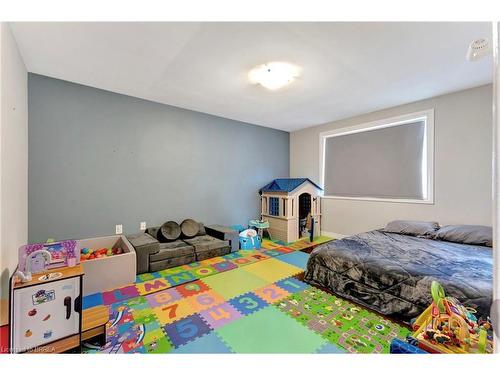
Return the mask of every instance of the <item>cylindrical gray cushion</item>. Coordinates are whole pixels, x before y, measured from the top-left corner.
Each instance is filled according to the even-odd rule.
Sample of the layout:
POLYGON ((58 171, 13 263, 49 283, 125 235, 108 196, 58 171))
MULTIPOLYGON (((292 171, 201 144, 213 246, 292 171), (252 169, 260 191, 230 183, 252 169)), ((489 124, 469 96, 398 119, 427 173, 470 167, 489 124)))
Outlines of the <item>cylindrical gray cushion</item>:
POLYGON ((161 241, 174 241, 178 239, 181 233, 181 229, 178 223, 177 223, 173 221, 166 221, 161 227, 158 233, 158 239, 161 241))
POLYGON ((189 238, 193 237, 197 235, 200 229, 200 227, 199 223, 192 219, 185 219, 181 224, 181 231, 183 236, 187 238, 189 238))

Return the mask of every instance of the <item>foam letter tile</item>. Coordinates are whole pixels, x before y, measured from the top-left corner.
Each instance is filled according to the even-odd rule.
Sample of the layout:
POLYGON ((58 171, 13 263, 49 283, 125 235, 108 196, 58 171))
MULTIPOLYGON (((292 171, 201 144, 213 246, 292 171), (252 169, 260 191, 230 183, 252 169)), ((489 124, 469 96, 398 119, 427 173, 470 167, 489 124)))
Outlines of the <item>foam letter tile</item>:
POLYGON ((190 272, 185 271, 183 272, 167 276, 164 278, 168 281, 170 285, 174 286, 186 283, 187 282, 197 279, 197 277, 190 272))
POLYGON ((175 288, 179 293, 181 296, 185 297, 189 297, 209 290, 210 289, 207 284, 200 280, 197 280, 193 282, 178 286, 175 288))
POLYGON ((203 319, 212 328, 218 328, 243 316, 232 306, 227 302, 220 305, 215 306, 204 311, 200 312, 200 314, 203 319))
POLYGON ((150 306, 154 308, 160 306, 172 303, 182 298, 180 294, 175 288, 170 288, 165 290, 154 293, 146 296, 146 298, 150 306))
POLYGON ((219 272, 213 267, 204 265, 206 266, 201 266, 196 268, 191 271, 193 274, 201 278, 201 277, 205 277, 219 272))
POLYGON ((205 265, 209 265, 213 266, 214 264, 222 262, 226 260, 221 256, 217 256, 219 257, 210 258, 200 261, 200 264, 205 265))
POLYGON ((284 254, 293 252, 295 251, 294 249, 289 247, 283 246, 284 247, 280 247, 273 250, 275 250, 284 254))
POLYGON ((110 291, 106 291, 102 293, 103 299, 103 304, 108 305, 118 302, 135 297, 139 295, 137 288, 133 285, 127 286, 110 291))
POLYGON ((176 348, 205 334, 210 332, 211 328, 207 324, 198 314, 194 314, 180 320, 176 322, 171 324, 165 325, 163 329, 168 336, 170 340, 174 346, 176 348))
POLYGON ((136 283, 140 283, 145 281, 149 281, 157 278, 161 278, 162 277, 158 272, 155 272, 151 273, 145 273, 137 275, 136 279, 136 283))
POLYGON ((255 289, 254 293, 265 301, 270 304, 272 304, 283 299, 287 297, 290 293, 280 288, 274 284, 271 284, 267 286, 256 290, 255 289))
POLYGON ((179 266, 158 271, 158 274, 162 277, 164 277, 180 273, 184 272, 189 269, 189 267, 185 265, 181 266, 179 266))
POLYGON ((218 263, 215 263, 211 266, 214 268, 219 272, 224 272, 233 269, 237 268, 237 266, 231 262, 229 261, 222 261, 218 263))
POLYGON ((231 253, 226 255, 223 255, 222 258, 228 260, 233 260, 239 258, 240 258, 243 256, 238 252, 231 253))
POLYGON ((245 257, 239 257, 241 258, 234 259, 231 261, 239 267, 243 265, 250 264, 252 263, 252 260, 245 257))
POLYGON ((141 283, 137 283, 136 286, 139 291, 140 295, 144 295, 158 291, 166 289, 170 287, 170 285, 167 280, 162 278, 158 278, 150 281, 146 281, 141 283))

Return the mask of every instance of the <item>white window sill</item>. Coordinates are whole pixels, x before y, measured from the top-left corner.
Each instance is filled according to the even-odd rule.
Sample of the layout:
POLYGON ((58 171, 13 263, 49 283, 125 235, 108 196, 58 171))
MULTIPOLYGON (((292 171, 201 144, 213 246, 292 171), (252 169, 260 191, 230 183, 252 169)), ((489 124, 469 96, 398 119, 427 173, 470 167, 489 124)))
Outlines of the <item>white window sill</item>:
POLYGON ((365 197, 354 197, 332 196, 324 196, 320 197, 323 199, 344 200, 367 201, 394 203, 418 204, 422 204, 433 205, 435 200, 431 199, 426 200, 412 199, 401 199, 387 198, 365 197))

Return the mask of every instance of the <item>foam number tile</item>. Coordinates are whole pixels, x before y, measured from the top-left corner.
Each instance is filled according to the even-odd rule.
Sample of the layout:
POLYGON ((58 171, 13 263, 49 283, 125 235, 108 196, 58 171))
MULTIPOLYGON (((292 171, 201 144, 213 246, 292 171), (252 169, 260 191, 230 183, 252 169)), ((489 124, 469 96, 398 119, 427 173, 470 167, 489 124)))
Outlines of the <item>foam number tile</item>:
POLYGON ((176 348, 205 334, 211 331, 211 329, 205 321, 197 314, 193 314, 178 321, 174 323, 170 324, 164 326, 163 330, 167 335, 174 346, 176 348))
POLYGON ((210 289, 207 284, 200 280, 199 280, 178 286, 175 288, 181 296, 186 297, 194 296, 195 295, 209 290, 210 289))
POLYGON ((270 284, 270 285, 254 291, 254 293, 265 301, 270 304, 272 304, 283 299, 287 297, 290 293, 280 288, 276 285, 274 284, 270 284))
POLYGON ((218 328, 243 316, 232 306, 227 302, 213 307, 201 312, 200 314, 204 321, 213 329, 218 328))
POLYGON ((294 293, 303 290, 309 286, 305 283, 296 279, 297 278, 288 278, 276 282, 275 284, 279 287, 291 293, 294 293))
POLYGON ((235 297, 228 302, 239 311, 243 315, 248 315, 253 313, 268 305, 269 304, 255 294, 251 292, 235 297))
POLYGON ((180 293, 174 288, 170 288, 165 290, 148 295, 146 298, 148 302, 151 307, 156 307, 172 303, 180 299, 181 297, 180 293))
POLYGON ((161 324, 169 324, 185 317, 193 313, 193 310, 186 299, 181 299, 173 303, 153 308, 155 314, 161 324))
POLYGON ((187 298, 188 303, 192 306, 193 310, 196 312, 202 311, 225 302, 224 298, 212 290, 209 290, 187 298))

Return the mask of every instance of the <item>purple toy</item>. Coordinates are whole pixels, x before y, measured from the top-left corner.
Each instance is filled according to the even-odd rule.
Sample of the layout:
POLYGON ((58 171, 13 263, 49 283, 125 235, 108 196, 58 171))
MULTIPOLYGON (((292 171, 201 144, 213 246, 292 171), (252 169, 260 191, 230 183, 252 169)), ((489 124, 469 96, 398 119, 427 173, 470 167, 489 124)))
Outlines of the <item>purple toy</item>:
POLYGON ((38 273, 43 272, 48 269, 57 268, 67 266, 73 267, 80 262, 80 249, 79 242, 74 240, 66 240, 62 241, 49 243, 39 243, 24 245, 19 248, 19 265, 18 269, 22 272, 29 271, 33 273, 38 273))

